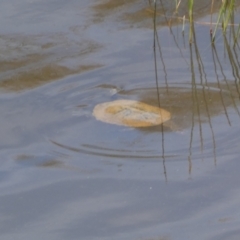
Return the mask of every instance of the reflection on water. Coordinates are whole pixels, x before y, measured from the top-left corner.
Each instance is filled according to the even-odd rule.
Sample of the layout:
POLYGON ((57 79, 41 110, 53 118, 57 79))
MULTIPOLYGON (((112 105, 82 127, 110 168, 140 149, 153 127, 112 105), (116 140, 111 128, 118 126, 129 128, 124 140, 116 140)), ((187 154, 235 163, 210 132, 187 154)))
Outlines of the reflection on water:
MULTIPOLYGON (((95 12, 95 17, 94 21, 103 21, 107 18, 119 19, 122 21, 128 22, 131 26, 144 27, 152 28, 152 25, 154 13, 154 5, 152 0, 147 1, 139 3, 139 2, 135 0, 127 1, 121 0, 117 1, 111 0, 106 1, 99 1, 93 8, 95 12)), ((157 24, 161 25, 178 24, 182 24, 183 18, 184 16, 188 17, 188 0, 176 1, 165 1, 161 0, 157 2, 157 24)), ((207 1, 195 1, 194 4, 194 15, 195 19, 210 13, 211 6, 211 2, 207 1)), ((221 0, 215 0, 212 11, 214 12, 218 11, 219 7, 221 4, 221 0)))
MULTIPOLYGON (((228 115, 227 108, 235 106, 239 104, 238 93, 234 82, 229 81, 221 83, 220 90, 217 83, 209 84, 212 86, 206 86, 196 85, 193 89, 189 85, 184 87, 183 84, 179 84, 179 86, 164 88, 159 88, 160 96, 160 104, 170 111, 173 117, 177 123, 183 128, 187 128, 192 125, 192 121, 199 123, 205 123, 209 121, 209 117, 213 118, 215 116, 223 113, 224 111, 226 114, 226 118, 229 119, 228 115), (232 90, 228 90, 229 87, 232 90), (195 99, 197 97, 197 103, 195 99), (193 115, 194 119, 191 119, 193 115), (193 98, 194 94, 195 98, 193 98)), ((158 101, 156 98, 156 89, 140 89, 129 90, 125 90, 119 91, 119 94, 125 97, 133 95, 137 96, 140 102, 141 101, 158 107, 158 101)))
POLYGON ((60 167, 62 166, 62 162, 58 160, 54 159, 40 158, 37 159, 34 155, 25 155, 24 154, 16 156, 15 160, 19 162, 19 163, 22 162, 22 164, 29 165, 33 165, 41 167, 53 167, 55 168, 60 167))
POLYGON ((9 4, 6 0, 2 4, 3 8, 0 11, 1 15, 1 19, 5 26, 1 28, 0 41, 0 85, 1 91, 20 91, 30 89, 65 77, 74 74, 79 74, 86 71, 92 70, 104 65, 104 63, 94 59, 95 58, 88 59, 89 56, 97 51, 101 48, 101 44, 94 39, 87 37, 84 31, 85 26, 89 25, 87 17, 85 14, 86 9, 84 6, 87 4, 83 1, 79 4, 76 0, 72 0, 67 3, 62 2, 57 9, 54 3, 42 2, 37 0, 32 3, 27 3, 24 0, 20 5, 17 1, 12 8, 8 9, 9 4), (3 11, 6 7, 8 11, 3 11), (18 26, 16 30, 16 21, 18 26))
POLYGON ((90 41, 81 43, 75 42, 69 43, 65 36, 61 35, 57 39, 57 33, 56 36, 31 36, 26 37, 21 35, 4 36, 0 37, 0 48, 2 57, 0 63, 0 88, 9 91, 18 91, 36 87, 72 74, 75 74, 94 69, 99 67, 102 65, 94 63, 87 64, 82 61, 76 62, 79 58, 84 59, 87 55, 96 51, 99 47, 97 44, 90 41), (75 61, 69 62, 69 58, 75 59, 75 61))
MULTIPOLYGON (((177 61, 173 63, 174 58, 167 55, 168 50, 162 37, 159 37, 158 51, 161 57, 158 63, 159 80, 160 86, 158 91, 145 82, 145 78, 154 78, 154 71, 149 71, 142 79, 131 75, 134 68, 137 74, 140 68, 146 66, 147 70, 153 67, 153 62, 128 65, 128 61, 122 66, 116 65, 116 69, 102 70, 97 75, 101 79, 93 79, 97 76, 86 77, 87 81, 74 80, 62 85, 58 84, 57 89, 47 89, 46 94, 57 97, 62 93, 66 101, 59 99, 60 104, 71 104, 62 108, 73 109, 67 119, 62 130, 67 132, 65 137, 49 137, 51 143, 61 148, 66 156, 71 155, 68 151, 92 156, 125 159, 150 159, 154 160, 163 159, 175 159, 180 158, 184 161, 188 161, 190 175, 193 158, 213 158, 216 166, 218 156, 222 155, 222 146, 225 144, 228 151, 236 152, 236 144, 225 143, 221 136, 222 132, 220 125, 234 127, 239 118, 239 88, 235 81, 227 80, 230 76, 225 67, 221 65, 222 60, 215 48, 203 54, 205 61, 203 61, 197 42, 198 38, 194 35, 194 43, 187 48, 180 48, 183 39, 179 41, 173 53, 177 61), (92 110, 96 104, 116 99, 134 99, 155 106, 159 105, 171 113, 172 119, 165 124, 154 127, 142 129, 124 129, 97 122, 93 119, 92 110), (76 132, 70 133, 72 125, 68 126, 67 122, 71 120, 71 115, 75 117, 75 121, 83 124, 84 139, 76 132), (176 76, 182 77, 179 69, 183 69, 184 80, 175 80, 176 76), (69 99, 74 99, 74 103, 69 102, 69 99), (109 77, 111 70, 115 73, 109 77), (120 85, 118 77, 122 77, 120 85), (190 80, 186 81, 187 73, 190 80), (180 66, 176 63, 181 61, 180 66), (159 93, 159 103, 157 93, 159 93), (89 127, 85 128, 86 123, 89 127), (120 67, 121 71, 117 72, 120 67)), ((46 70, 46 74, 37 72, 33 76, 33 82, 26 76, 18 79, 19 81, 3 81, 0 85, 10 90, 19 90, 34 87, 42 83, 46 79, 56 80, 61 75, 55 75, 50 65, 46 70)), ((56 122, 64 122, 61 111, 57 113, 51 112, 54 107, 49 106, 49 110, 45 109, 45 119, 38 125, 48 125, 52 122, 53 116, 56 122)), ((237 77, 237 71, 238 59, 228 47, 229 63, 233 66, 233 76, 237 77)), ((50 158, 45 162, 40 163, 46 166, 58 166, 58 160, 50 158)), ((90 71, 90 75, 92 70, 99 66, 83 66, 80 71, 90 71)), ((34 102, 25 112, 21 119, 25 119, 34 107, 34 102)), ((176 36, 171 36, 173 47, 178 36, 176 31, 176 36)), ((229 130, 229 136, 233 142, 236 137, 229 130)), ((72 74, 66 68, 62 67, 65 74, 72 74)), ((225 38, 223 42, 227 47, 229 42, 225 38)), ((23 129, 28 130, 29 126, 23 125, 23 129)), ((56 72, 62 72, 57 67, 56 72)), ((138 58, 133 54, 132 59, 138 58)), ((19 133, 23 132, 19 126, 19 133)), ((16 142, 16 138, 11 141, 16 142)))
POLYGON ((0 88, 4 89, 6 91, 19 91, 26 90, 37 87, 55 80, 58 79, 74 74, 79 74, 84 72, 85 71, 93 70, 93 69, 101 67, 100 65, 79 66, 78 68, 74 69, 69 68, 62 66, 52 64, 48 64, 48 65, 41 68, 35 69, 34 70, 18 73, 10 78, 8 79, 4 79, 4 80, 0 82, 0 88))
MULTIPOLYGON (((1 126, 0 131, 0 238, 4 240, 13 239, 44 239, 135 240, 230 239, 239 233, 239 139, 240 96, 239 81, 239 47, 230 39, 217 35, 215 46, 210 45, 209 26, 196 25, 193 44, 189 45, 187 34, 182 35, 180 26, 172 19, 172 28, 165 22, 171 17, 186 15, 186 1, 182 1, 177 16, 175 1, 158 1, 158 34, 156 42, 157 69, 154 68, 152 17, 152 1, 89 1, 85 0, 53 1, 24 1, 11 3, 12 9, 6 23, 19 21, 18 28, 8 23, 1 26, 0 47, 0 113, 1 126), (142 129, 111 125, 96 120, 91 112, 98 103, 114 101, 119 99, 136 100, 164 108, 172 114, 172 119, 163 125, 142 129), (156 69, 158 89, 155 80, 156 69)), ((196 1, 195 9, 199 21, 206 22, 205 14, 209 11, 209 1, 196 1)), ((0 12, 5 17, 3 10, 10 6, 8 1, 4 0, 0 12)), ((234 29, 230 28, 230 36, 234 36, 234 29)))
MULTIPOLYGON (((159 161, 159 159, 166 161, 165 169, 166 179, 168 174, 168 161, 185 161, 188 165, 190 176, 192 172, 194 159, 207 159, 212 158, 212 164, 216 166, 218 157, 225 155, 236 150, 236 144, 231 143, 237 141, 237 136, 230 130, 228 138, 231 138, 231 142, 225 143, 222 135, 221 124, 229 127, 234 126, 239 120, 238 112, 239 104, 239 98, 234 81, 222 81, 219 88, 219 83, 212 83, 207 86, 198 85, 193 88, 190 84, 175 84, 174 88, 170 85, 166 88, 159 88, 161 106, 171 112, 173 118, 164 125, 163 129, 161 125, 155 127, 141 128, 133 129, 110 125, 96 121, 92 123, 96 127, 91 127, 86 131, 95 138, 89 137, 80 140, 75 133, 71 135, 72 140, 65 141, 64 139, 52 139, 51 141, 55 146, 60 147, 60 151, 77 154, 81 154, 112 159, 131 160, 138 161, 142 160, 153 161, 159 161), (222 122, 219 126, 218 119, 222 122)), ((135 99, 158 107, 158 101, 155 88, 140 88, 131 90, 118 89, 114 97, 121 99, 135 99)), ((98 85, 88 94, 93 95, 95 91, 100 89, 107 90, 112 86, 98 85)), ((90 107, 89 111, 93 110, 90 107)))

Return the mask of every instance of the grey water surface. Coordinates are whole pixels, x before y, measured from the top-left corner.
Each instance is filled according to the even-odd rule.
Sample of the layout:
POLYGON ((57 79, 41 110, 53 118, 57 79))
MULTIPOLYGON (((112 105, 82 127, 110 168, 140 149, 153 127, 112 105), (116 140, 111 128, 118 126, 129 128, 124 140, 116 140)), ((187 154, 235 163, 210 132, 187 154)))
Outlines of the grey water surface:
MULTIPOLYGON (((239 46, 233 47, 233 28, 228 28, 227 39, 222 36, 221 29, 217 33, 215 47, 211 45, 209 33, 210 29, 209 1, 197 1, 194 10, 196 17, 194 43, 188 44, 188 23, 182 35, 182 20, 176 20, 175 1, 158 1, 156 50, 157 62, 157 86, 153 42, 153 4, 149 5, 149 1, 54 0, 46 1, 10 1, 2 0, 0 11, 0 123, 0 240, 43 240, 78 240, 192 240, 235 240, 240 238, 240 161, 240 129, 239 46), (147 128, 131 128, 103 123, 93 118, 92 111, 96 104, 121 99, 138 100, 155 106, 159 106, 158 95, 161 107, 172 113, 171 124, 147 128)), ((182 1, 178 14, 180 18, 187 14, 186 1, 182 1)), ((221 1, 216 1, 215 11, 221 1)), ((212 19, 218 19, 216 13, 212 19)))

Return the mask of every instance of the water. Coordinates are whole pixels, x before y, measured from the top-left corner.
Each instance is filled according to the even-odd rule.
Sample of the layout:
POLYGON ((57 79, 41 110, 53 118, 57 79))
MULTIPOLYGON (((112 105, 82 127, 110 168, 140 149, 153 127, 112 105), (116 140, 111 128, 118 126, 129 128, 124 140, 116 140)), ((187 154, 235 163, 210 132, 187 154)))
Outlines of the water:
MULTIPOLYGON (((219 30, 216 40, 216 52, 212 49, 209 39, 209 25, 195 24, 196 42, 189 47, 187 25, 185 35, 181 34, 182 27, 175 22, 171 33, 164 22, 164 18, 159 18, 158 34, 161 51, 157 48, 159 94, 162 107, 172 113, 172 119, 168 125, 137 129, 103 123, 93 118, 92 111, 96 104, 121 99, 139 100, 157 107, 158 101, 156 86, 153 48, 152 9, 147 2, 129 1, 110 2, 104 4, 100 1, 39 1, 2 2, 1 14, 0 39, 1 58, 0 75, 0 118, 1 122, 0 135, 0 238, 4 240, 17 239, 102 239, 148 240, 217 239, 239 239, 239 224, 240 220, 239 203, 240 196, 239 181, 239 101, 238 48, 226 48, 233 43, 224 40, 219 30)), ((209 22, 207 1, 203 1, 196 8, 198 22, 209 22)), ((173 7, 165 5, 170 14, 173 7)), ((183 14, 184 7, 179 10, 179 15, 183 14)))

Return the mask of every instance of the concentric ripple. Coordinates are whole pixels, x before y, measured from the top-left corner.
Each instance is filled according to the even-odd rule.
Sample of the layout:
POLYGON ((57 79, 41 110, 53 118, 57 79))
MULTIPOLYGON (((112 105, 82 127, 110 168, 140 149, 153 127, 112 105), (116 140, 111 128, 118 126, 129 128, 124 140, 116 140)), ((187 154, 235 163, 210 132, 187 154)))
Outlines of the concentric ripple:
POLYGON ((118 89, 114 95, 110 94, 111 90, 115 87, 97 86, 86 91, 79 92, 81 100, 74 110, 74 123, 68 132, 67 136, 51 139, 52 144, 64 151, 73 152, 101 158, 151 160, 165 159, 172 160, 181 160, 210 157, 216 161, 217 157, 230 152, 234 153, 238 148, 236 144, 238 137, 235 130, 239 130, 238 124, 239 120, 239 101, 237 91, 234 91, 234 84, 229 81, 228 86, 222 85, 221 88, 214 84, 203 86, 202 85, 192 86, 188 84, 176 84, 163 88, 159 88, 160 96, 160 106, 171 113, 172 119, 165 124, 153 127, 149 127, 142 129, 123 126, 114 126, 110 124, 97 121, 92 115, 92 110, 94 106, 102 102, 118 99, 129 99, 144 102, 153 106, 159 106, 156 93, 156 88, 118 89), (92 100, 90 106, 88 103, 88 95, 95 96, 92 100), (99 97, 99 90, 104 96, 99 97), (231 86, 231 92, 227 89, 231 86), (79 115, 75 113, 79 111, 79 115), (80 112, 84 112, 83 116, 80 112))

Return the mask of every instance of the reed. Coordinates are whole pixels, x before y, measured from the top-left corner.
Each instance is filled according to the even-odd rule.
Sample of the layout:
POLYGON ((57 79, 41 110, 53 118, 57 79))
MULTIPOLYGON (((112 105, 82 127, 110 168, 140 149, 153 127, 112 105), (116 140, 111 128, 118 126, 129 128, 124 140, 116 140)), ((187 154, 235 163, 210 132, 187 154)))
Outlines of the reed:
MULTIPOLYGON (((225 34, 227 30, 227 28, 230 24, 230 22, 233 16, 235 7, 235 0, 222 0, 222 3, 219 10, 218 15, 217 22, 214 31, 212 31, 212 19, 214 2, 216 1, 212 0, 211 5, 211 11, 210 9, 211 15, 211 24, 210 31, 212 38, 212 42, 214 42, 217 30, 220 27, 218 26, 222 26, 222 27, 223 34, 225 34)), ((188 6, 189 22, 190 26, 189 33, 189 42, 191 43, 193 39, 193 35, 192 30, 194 22, 193 11, 194 4, 194 0, 188 0, 188 6)), ((180 4, 181 4, 181 0, 175 0, 175 12, 177 12, 180 4)), ((184 22, 186 21, 183 21, 183 32, 184 30, 184 22)))
POLYGON ((233 16, 235 5, 235 0, 222 0, 222 4, 219 11, 217 22, 212 38, 213 43, 214 42, 216 33, 217 30, 219 25, 221 24, 222 26, 223 33, 225 34, 231 18, 233 16))
POLYGON ((189 42, 192 43, 193 33, 193 8, 194 0, 188 0, 188 4, 189 20, 190 27, 189 32, 189 42))
POLYGON ((237 32, 234 38, 234 46, 235 46, 239 37, 240 31, 240 23, 238 26, 237 32))
MULTIPOLYGON (((222 0, 222 2, 219 8, 218 13, 217 21, 218 22, 214 23, 215 27, 213 27, 213 17, 212 19, 214 6, 216 1, 215 0, 211 0, 210 13, 210 29, 211 39, 213 43, 215 40, 216 34, 219 27, 222 27, 222 31, 225 36, 228 26, 231 24, 234 17, 234 12, 236 4, 235 0, 222 0)), ((181 0, 170 0, 175 2, 175 9, 172 17, 175 18, 182 19, 182 33, 184 34, 185 25, 185 21, 189 21, 189 43, 192 43, 193 39, 194 16, 193 12, 194 8, 194 4, 196 0, 188 0, 188 18, 184 15, 182 18, 178 16, 178 12, 179 8, 183 1, 181 0)), ((237 33, 234 37, 234 42, 236 43, 240 34, 240 23, 239 26, 237 30, 237 33)), ((150 6, 152 2, 156 5, 157 0, 148 0, 150 6)), ((171 22, 171 17, 169 22, 170 24, 171 22)), ((160 1, 162 4, 162 0, 158 0, 160 1)), ((171 24, 168 25, 171 26, 171 24)))

